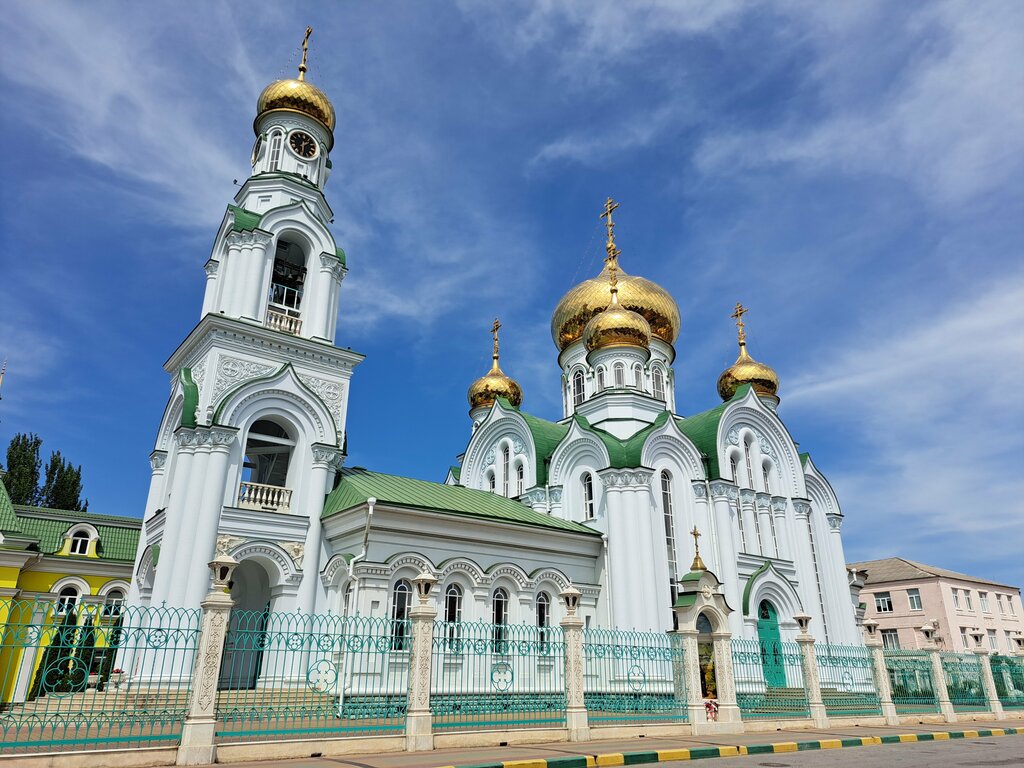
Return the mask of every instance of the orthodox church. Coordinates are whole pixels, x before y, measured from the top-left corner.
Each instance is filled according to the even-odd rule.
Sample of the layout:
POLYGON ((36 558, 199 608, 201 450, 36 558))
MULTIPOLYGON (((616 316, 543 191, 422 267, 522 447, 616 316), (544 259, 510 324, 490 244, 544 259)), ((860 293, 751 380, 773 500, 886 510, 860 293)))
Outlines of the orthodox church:
POLYGON ((199 321, 164 365, 172 387, 151 457, 152 476, 128 599, 136 602, 197 607, 210 586, 207 562, 220 552, 239 560, 231 590, 238 609, 406 617, 412 601, 411 579, 425 567, 437 575, 440 619, 554 625, 562 616, 558 594, 571 584, 581 591, 580 613, 589 625, 663 631, 671 629, 678 579, 688 571, 699 535, 703 560, 722 583, 734 636, 754 637, 768 625, 775 636, 790 640, 798 629, 793 615, 810 614, 812 633, 831 643, 860 643, 840 532, 842 515, 833 489, 806 453, 801 454, 779 416, 779 377, 747 352, 742 306, 736 306, 740 356, 717 380, 721 405, 687 417, 677 411, 673 363, 681 326, 678 305, 664 288, 623 270, 614 230, 617 204, 609 199, 602 214, 607 232, 605 268, 566 293, 554 310, 551 329, 562 377, 563 418, 551 422, 524 411, 522 388, 499 367, 498 322, 494 324, 493 367, 468 389, 471 432, 467 447, 442 484, 346 466, 346 419, 352 377, 364 356, 334 343, 348 259, 327 226, 334 218, 324 190, 331 171, 336 112, 324 92, 306 80, 306 43, 297 77, 268 84, 258 98, 251 174, 228 205, 205 266, 206 288, 199 321))

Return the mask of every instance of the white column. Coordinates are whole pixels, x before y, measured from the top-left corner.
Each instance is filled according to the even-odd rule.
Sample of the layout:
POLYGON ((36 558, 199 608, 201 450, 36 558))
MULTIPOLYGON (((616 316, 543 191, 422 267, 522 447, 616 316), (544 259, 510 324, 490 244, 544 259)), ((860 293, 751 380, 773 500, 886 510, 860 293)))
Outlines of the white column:
MULTIPOLYGON (((569 742, 588 741, 590 737, 587 712, 584 699, 584 677, 583 620, 577 615, 575 605, 559 623, 563 631, 566 698, 566 720, 569 742)), ((574 595, 578 601, 578 592, 574 595)))
POLYGON ((634 593, 633 600, 642 603, 642 619, 636 629, 656 631, 671 628, 668 562, 664 524, 660 517, 661 511, 653 506, 649 485, 652 473, 640 471, 622 472, 624 481, 630 484, 622 494, 631 519, 639 534, 640 548, 634 551, 633 568, 637 573, 640 584, 639 594, 634 593), (648 553, 647 557, 637 557, 636 553, 648 553))
POLYGON ((228 250, 228 265, 223 291, 225 311, 229 316, 240 317, 245 315, 247 307, 246 298, 247 288, 249 284, 251 264, 251 238, 248 233, 235 232, 228 236, 227 240, 228 250))
MULTIPOLYGON (((865 639, 865 643, 871 655, 872 664, 882 712, 887 725, 900 725, 900 719, 892 699, 891 685, 887 666, 885 661, 883 645, 877 632, 873 629, 865 639)), ((877 628, 877 622, 872 621, 873 625, 877 628)), ((864 626, 867 628, 867 621, 864 626)))
POLYGON ((619 629, 640 629, 642 606, 637 598, 642 586, 635 567, 638 543, 635 523, 629 517, 622 486, 618 483, 619 472, 599 474, 603 487, 605 511, 608 523, 608 555, 611 574, 611 596, 615 622, 619 629))
MULTIPOLYGON (((184 539, 180 542, 174 557, 171 577, 166 599, 170 608, 185 607, 187 581, 192 569, 201 568, 205 571, 208 560, 195 558, 194 538, 199 509, 203 495, 210 454, 209 431, 200 427, 195 432, 196 447, 181 508, 177 516, 177 525, 183 528, 184 539)), ((169 518, 165 525, 165 530, 172 524, 169 518)), ((160 561, 164 562, 162 551, 160 561)), ((193 604, 186 607, 198 607, 193 604)))
POLYGON ((268 283, 272 269, 273 254, 267 252, 271 237, 261 232, 252 232, 250 246, 244 257, 248 262, 245 300, 242 305, 245 309, 243 316, 253 319, 260 323, 264 323, 263 309, 268 283))
POLYGON ((202 309, 202 316, 216 311, 217 279, 220 265, 219 261, 211 259, 205 264, 204 268, 207 278, 202 309))
POLYGON ((191 607, 198 605, 208 588, 209 578, 208 570, 197 565, 209 561, 214 557, 221 513, 226 492, 228 468, 231 450, 235 442, 237 430, 223 427, 213 427, 208 430, 209 440, 207 448, 207 467, 201 494, 193 510, 189 510, 190 520, 189 528, 194 534, 190 568, 181 574, 183 579, 187 578, 184 606, 191 607))
POLYGON ((330 446, 313 445, 313 463, 309 478, 309 487, 304 507, 308 509, 309 519, 304 546, 302 569, 302 578, 298 591, 298 606, 300 611, 310 614, 316 613, 316 600, 320 576, 320 559, 322 544, 322 533, 321 514, 323 510, 323 503, 336 467, 339 467, 343 458, 339 449, 330 446))
POLYGON ((813 637, 806 630, 805 624, 801 632, 796 637, 801 653, 804 686, 807 693, 809 708, 813 725, 818 728, 827 728, 829 724, 826 710, 822 698, 819 676, 813 637))
POLYGON ((430 702, 430 688, 434 621, 437 615, 437 610, 433 603, 427 602, 426 596, 420 598, 418 587, 417 594, 419 602, 410 609, 411 633, 412 645, 410 651, 408 705, 408 711, 406 721, 406 751, 433 750, 432 721, 430 702))
POLYGON ((743 524, 746 541, 745 551, 751 554, 762 554, 762 548, 757 520, 754 506, 755 492, 751 489, 739 489, 739 496, 740 509, 743 516, 743 524))
POLYGON ((778 553, 771 510, 771 496, 766 493, 756 493, 755 501, 761 537, 762 554, 771 558, 778 558, 778 553))
POLYGON ((174 434, 176 445, 172 466, 172 474, 168 479, 171 484, 171 489, 166 510, 159 555, 151 598, 151 605, 158 606, 169 599, 169 592, 176 577, 175 570, 176 553, 183 534, 182 517, 185 508, 184 503, 194 455, 196 434, 194 430, 180 427, 174 434))
POLYGON ((1002 719, 1005 714, 995 686, 990 660, 990 651, 980 645, 981 641, 981 635, 976 640, 976 647, 973 652, 978 656, 981 668, 983 688, 990 710, 996 719, 1002 719))
POLYGON ((783 497, 771 497, 771 510, 774 520, 776 536, 776 547, 779 558, 786 559, 793 559, 790 529, 786 516, 787 500, 783 497))
MULTIPOLYGON (((167 451, 154 450, 150 455, 151 471, 151 481, 148 493, 143 520, 148 520, 156 511, 165 494, 165 468, 167 456, 167 451)), ((140 605, 141 597, 138 582, 138 570, 140 560, 148 545, 146 525, 144 523, 136 551, 127 597, 128 605, 140 605)))
POLYGON ((794 561, 799 581, 800 590, 804 611, 817 619, 824 625, 824 618, 821 614, 822 601, 818 594, 818 579, 814 566, 814 559, 808 523, 811 512, 811 503, 804 499, 793 499, 795 516, 794 535, 794 561))
POLYGON ((722 582, 727 601, 730 606, 740 606, 739 578, 736 557, 739 547, 730 501, 730 496, 736 493, 736 487, 723 481, 713 481, 710 485, 715 517, 716 527, 720 537, 720 560, 722 571, 718 575, 722 582))

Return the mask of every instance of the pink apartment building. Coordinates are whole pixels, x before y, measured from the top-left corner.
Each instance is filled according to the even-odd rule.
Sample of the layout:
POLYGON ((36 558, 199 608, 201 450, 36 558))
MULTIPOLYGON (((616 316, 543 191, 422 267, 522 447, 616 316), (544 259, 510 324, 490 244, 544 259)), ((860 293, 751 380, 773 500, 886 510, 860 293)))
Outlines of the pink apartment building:
POLYGON ((920 648, 924 639, 919 628, 927 622, 937 625, 936 641, 941 649, 961 652, 974 646, 969 633, 976 628, 985 633, 985 646, 1002 654, 1012 654, 1016 648, 1013 638, 1024 634, 1024 610, 1019 587, 1014 587, 895 557, 849 564, 847 569, 867 572, 860 599, 864 607, 864 618, 876 619, 885 648, 920 648))

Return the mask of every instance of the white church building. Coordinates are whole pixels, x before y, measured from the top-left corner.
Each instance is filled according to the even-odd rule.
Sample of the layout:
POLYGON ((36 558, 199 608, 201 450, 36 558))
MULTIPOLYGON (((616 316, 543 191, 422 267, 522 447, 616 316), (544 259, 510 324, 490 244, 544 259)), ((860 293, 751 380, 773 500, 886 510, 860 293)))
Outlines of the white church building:
POLYGON ((325 93, 305 80, 305 57, 297 78, 272 82, 258 98, 251 174, 228 205, 205 267, 206 290, 199 320, 165 364, 172 387, 151 457, 152 475, 130 597, 136 603, 196 607, 210 588, 208 561, 223 552, 239 561, 231 591, 239 609, 406 617, 412 602, 411 580, 425 567, 436 574, 440 619, 555 625, 563 613, 558 594, 571 584, 583 592, 579 611, 588 625, 664 631, 672 629, 676 587, 694 556, 693 529, 700 533, 701 557, 722 584, 734 637, 792 639, 798 630, 793 615, 808 613, 815 636, 830 643, 861 644, 840 533, 843 518, 836 495, 819 469, 797 446, 779 415, 778 377, 747 353, 742 307, 736 306, 740 357, 717 381, 722 404, 686 417, 677 409, 673 363, 681 326, 678 305, 662 287, 621 270, 610 199, 604 207, 607 258, 602 272, 572 288, 555 307, 551 329, 563 384, 563 418, 548 421, 523 411, 520 385, 500 370, 496 321, 492 369, 468 389, 472 431, 464 453, 443 482, 435 483, 346 466, 346 423, 351 381, 363 356, 334 343, 347 259, 327 225, 334 218, 324 190, 330 174, 335 112, 325 93))

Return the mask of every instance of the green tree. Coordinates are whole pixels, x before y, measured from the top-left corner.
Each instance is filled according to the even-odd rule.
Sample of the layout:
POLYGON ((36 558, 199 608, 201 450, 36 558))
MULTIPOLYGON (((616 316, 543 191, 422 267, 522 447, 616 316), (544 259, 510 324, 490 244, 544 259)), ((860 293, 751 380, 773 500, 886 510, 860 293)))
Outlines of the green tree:
POLYGON ((59 451, 54 451, 46 467, 44 483, 40 491, 40 505, 51 508, 71 510, 86 511, 88 507, 88 502, 82 502, 81 495, 82 488, 81 475, 81 466, 75 467, 65 460, 59 451))
POLYGON ((41 462, 40 455, 41 439, 36 434, 18 433, 11 439, 7 452, 7 467, 4 482, 12 502, 16 504, 35 505, 40 501, 39 481, 41 462))
POLYGON ((44 639, 48 633, 52 633, 50 643, 45 649, 42 661, 37 669, 33 683, 27 696, 28 702, 49 692, 65 692, 70 690, 70 679, 71 667, 78 632, 77 613, 73 605, 65 608, 53 617, 54 622, 60 621, 55 629, 51 629, 43 634, 44 639))

